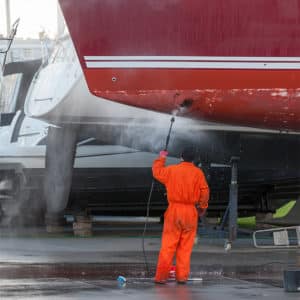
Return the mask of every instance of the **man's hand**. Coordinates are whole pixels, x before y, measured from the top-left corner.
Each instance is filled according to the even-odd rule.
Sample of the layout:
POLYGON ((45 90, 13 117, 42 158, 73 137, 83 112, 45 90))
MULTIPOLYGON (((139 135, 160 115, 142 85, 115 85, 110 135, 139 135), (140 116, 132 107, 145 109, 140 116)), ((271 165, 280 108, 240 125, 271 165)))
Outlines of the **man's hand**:
POLYGON ((169 153, 165 150, 161 150, 163 151, 160 151, 159 156, 162 158, 166 158, 168 154, 169 153))

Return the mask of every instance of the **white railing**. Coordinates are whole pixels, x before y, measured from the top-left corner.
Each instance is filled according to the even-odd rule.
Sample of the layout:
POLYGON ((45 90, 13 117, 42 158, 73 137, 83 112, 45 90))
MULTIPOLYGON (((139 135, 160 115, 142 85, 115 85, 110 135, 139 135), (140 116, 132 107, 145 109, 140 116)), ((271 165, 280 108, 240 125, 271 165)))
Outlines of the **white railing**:
POLYGON ((255 231, 253 234, 253 240, 255 248, 295 248, 300 247, 300 226, 293 226, 289 227, 274 228, 268 229, 255 231))

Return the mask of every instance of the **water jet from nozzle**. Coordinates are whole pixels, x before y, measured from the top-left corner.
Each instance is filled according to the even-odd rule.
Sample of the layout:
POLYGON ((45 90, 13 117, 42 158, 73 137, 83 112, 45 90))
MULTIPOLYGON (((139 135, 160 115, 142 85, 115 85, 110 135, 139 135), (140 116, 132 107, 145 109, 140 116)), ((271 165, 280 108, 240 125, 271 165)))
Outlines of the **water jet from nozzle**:
POLYGON ((176 117, 179 112, 179 109, 174 109, 172 112, 172 116, 175 117, 176 117))
POLYGON ((177 116, 179 114, 183 114, 187 112, 190 107, 191 107, 193 103, 193 99, 188 98, 184 100, 176 109, 172 111, 172 115, 175 116, 177 116))
POLYGON ((193 99, 188 98, 186 99, 180 104, 179 108, 181 111, 181 113, 185 113, 192 105, 193 103, 193 99))

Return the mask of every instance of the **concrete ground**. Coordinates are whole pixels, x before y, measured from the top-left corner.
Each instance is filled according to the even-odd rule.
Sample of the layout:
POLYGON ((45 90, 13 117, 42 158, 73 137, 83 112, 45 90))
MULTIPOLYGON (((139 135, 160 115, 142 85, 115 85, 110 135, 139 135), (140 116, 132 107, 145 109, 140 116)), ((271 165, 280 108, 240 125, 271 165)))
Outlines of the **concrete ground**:
POLYGON ((158 286, 153 284, 152 280, 160 244, 160 228, 151 228, 145 238, 145 246, 148 265, 147 269, 142 249, 141 226, 130 225, 127 229, 123 226, 114 226, 109 229, 99 225, 99 230, 95 230, 93 236, 88 238, 73 237, 69 227, 63 234, 48 234, 42 229, 14 229, 10 228, 2 229, 0 233, 0 299, 109 299, 182 299, 294 299, 299 298, 300 293, 286 293, 283 288, 283 269, 300 266, 300 252, 299 248, 291 249, 255 249, 251 236, 243 235, 233 244, 233 249, 227 253, 224 249, 224 238, 211 235, 202 235, 193 251, 191 267, 191 278, 199 281, 190 282, 184 286, 179 286, 173 281, 164 286, 158 286), (120 286, 117 280, 118 275, 126 276, 127 280, 126 285, 120 286))
POLYGON ((201 283, 189 283, 185 285, 177 285, 174 281, 163 286, 158 286, 149 281, 138 280, 133 279, 124 286, 118 286, 117 281, 107 280, 86 280, 59 278, 52 278, 47 280, 43 279, 2 280, 0 284, 0 298, 3 299, 109 299, 113 300, 118 299, 127 299, 146 300, 150 299, 169 300, 200 300, 217 300, 221 299, 225 300, 256 299, 268 299, 272 300, 293 299, 299 299, 298 293, 285 293, 282 289, 259 283, 250 283, 246 281, 236 280, 225 278, 220 278, 205 280, 201 283))

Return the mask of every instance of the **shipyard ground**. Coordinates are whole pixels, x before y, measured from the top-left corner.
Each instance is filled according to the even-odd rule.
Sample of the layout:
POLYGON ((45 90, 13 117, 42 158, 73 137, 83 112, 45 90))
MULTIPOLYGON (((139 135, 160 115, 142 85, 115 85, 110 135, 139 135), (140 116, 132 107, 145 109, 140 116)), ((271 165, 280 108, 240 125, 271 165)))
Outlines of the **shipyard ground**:
POLYGON ((105 225, 93 226, 93 236, 88 238, 74 237, 70 227, 66 227, 64 233, 58 234, 47 234, 43 228, 1 228, 0 239, 0 299, 139 299, 208 299, 299 299, 299 293, 286 293, 283 288, 283 270, 289 267, 300 266, 300 249, 256 249, 253 245, 252 237, 248 234, 241 234, 230 252, 224 252, 224 237, 219 234, 203 233, 193 251, 191 277, 196 280, 184 285, 177 285, 173 280, 165 285, 154 285, 152 280, 160 244, 160 225, 151 225, 145 240, 145 245, 149 269, 148 273, 144 261, 141 236, 143 224, 133 224, 105 225), (117 280, 119 274, 127 278, 127 284, 120 284, 117 280))

